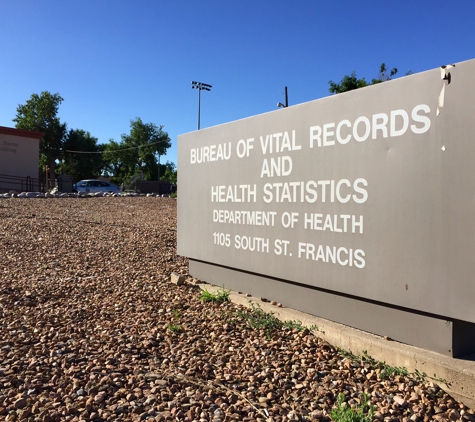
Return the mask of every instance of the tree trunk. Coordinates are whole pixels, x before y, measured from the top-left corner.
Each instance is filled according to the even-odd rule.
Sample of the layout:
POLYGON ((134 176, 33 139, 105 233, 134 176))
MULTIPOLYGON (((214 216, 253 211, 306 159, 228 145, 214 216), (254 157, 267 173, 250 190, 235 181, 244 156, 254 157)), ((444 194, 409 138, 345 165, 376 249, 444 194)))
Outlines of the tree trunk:
POLYGON ((50 161, 49 165, 50 171, 50 177, 49 188, 52 189, 55 187, 55 159, 51 158, 50 161))

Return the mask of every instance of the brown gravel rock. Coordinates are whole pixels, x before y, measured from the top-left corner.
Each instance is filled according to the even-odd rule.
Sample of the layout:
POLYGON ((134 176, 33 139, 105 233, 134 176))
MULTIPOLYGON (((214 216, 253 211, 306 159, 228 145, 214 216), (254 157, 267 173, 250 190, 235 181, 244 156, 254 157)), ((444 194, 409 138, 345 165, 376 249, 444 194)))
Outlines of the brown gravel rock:
POLYGON ((279 329, 268 332, 264 329, 253 329, 245 317, 249 311, 231 303, 210 303, 199 300, 199 290, 193 285, 202 282, 188 275, 188 260, 176 254, 176 199, 145 197, 89 197, 38 199, 12 198, 2 199, 0 216, 0 420, 49 421, 267 421, 328 421, 339 395, 343 393, 346 406, 355 408, 361 403, 362 393, 366 393, 375 411, 374 419, 384 421, 475 420, 473 411, 455 400, 433 383, 396 374, 384 379, 380 367, 368 360, 351 358, 306 330, 279 329), (170 282, 173 272, 187 280, 184 284, 170 282))

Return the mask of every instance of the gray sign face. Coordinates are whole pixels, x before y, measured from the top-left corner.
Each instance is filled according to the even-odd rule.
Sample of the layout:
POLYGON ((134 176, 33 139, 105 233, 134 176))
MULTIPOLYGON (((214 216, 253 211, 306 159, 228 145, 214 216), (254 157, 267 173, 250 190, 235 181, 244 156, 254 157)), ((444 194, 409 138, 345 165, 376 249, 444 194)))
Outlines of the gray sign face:
POLYGON ((457 64, 453 68, 438 69, 191 133, 179 136, 178 149, 179 185, 178 204, 178 253, 194 259, 291 281, 442 316, 475 322, 475 282, 475 60, 457 64))

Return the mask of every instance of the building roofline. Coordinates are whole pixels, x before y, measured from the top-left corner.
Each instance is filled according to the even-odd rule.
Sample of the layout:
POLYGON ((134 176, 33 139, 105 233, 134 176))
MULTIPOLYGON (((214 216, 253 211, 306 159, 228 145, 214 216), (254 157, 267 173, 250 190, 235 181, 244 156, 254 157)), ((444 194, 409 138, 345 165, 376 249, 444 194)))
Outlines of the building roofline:
POLYGON ((28 130, 12 128, 0 126, 0 134, 4 134, 14 136, 31 138, 38 139, 38 140, 44 137, 45 133, 43 132, 30 131, 28 130))

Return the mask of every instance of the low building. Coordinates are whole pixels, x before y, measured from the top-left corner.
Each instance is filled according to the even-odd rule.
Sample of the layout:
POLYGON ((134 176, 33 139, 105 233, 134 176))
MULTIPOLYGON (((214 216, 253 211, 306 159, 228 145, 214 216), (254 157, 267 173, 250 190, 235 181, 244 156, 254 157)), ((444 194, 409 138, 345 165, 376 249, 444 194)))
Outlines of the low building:
POLYGON ((18 192, 25 191, 40 191, 39 166, 39 143, 44 133, 11 128, 0 126, 0 192, 6 192, 13 190, 18 192))

